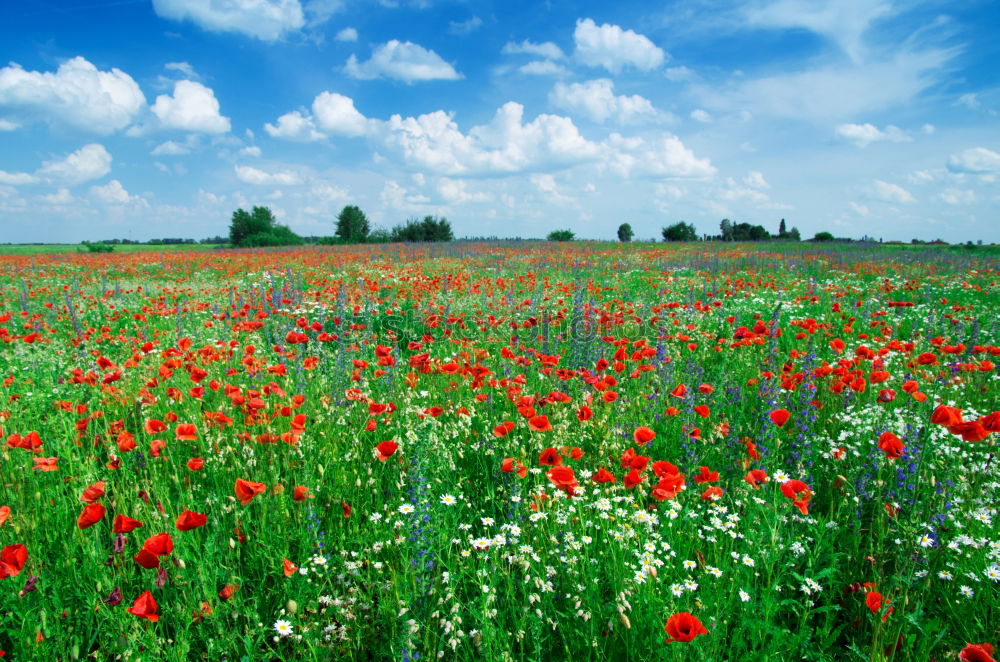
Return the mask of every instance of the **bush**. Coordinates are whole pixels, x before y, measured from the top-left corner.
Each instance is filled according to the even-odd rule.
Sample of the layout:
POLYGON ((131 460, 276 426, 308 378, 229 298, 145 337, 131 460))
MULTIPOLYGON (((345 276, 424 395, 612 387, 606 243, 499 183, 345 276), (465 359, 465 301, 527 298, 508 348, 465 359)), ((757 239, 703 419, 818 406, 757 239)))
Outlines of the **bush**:
POLYGON ((254 206, 250 213, 240 208, 233 213, 230 229, 230 242, 235 247, 255 247, 301 245, 304 241, 286 226, 277 223, 275 218, 270 209, 266 207, 254 206))
POLYGON ((450 224, 445 217, 438 219, 432 216, 427 216, 421 221, 414 219, 408 219, 405 225, 395 226, 389 234, 389 239, 393 242, 419 242, 442 241, 452 241, 454 237, 450 224))
POLYGON ((80 242, 87 250, 87 252, 96 253, 110 253, 114 251, 114 246, 108 243, 85 241, 80 242))
POLYGON ((813 241, 821 242, 822 241, 834 241, 834 236, 830 232, 824 231, 815 234, 813 241))
POLYGON ((692 225, 682 221, 662 229, 662 234, 664 241, 696 241, 698 238, 696 228, 692 225))
POLYGON ((570 230, 556 230, 552 232, 547 236, 547 240, 552 241, 561 241, 559 242, 571 241, 575 238, 575 234, 570 230))

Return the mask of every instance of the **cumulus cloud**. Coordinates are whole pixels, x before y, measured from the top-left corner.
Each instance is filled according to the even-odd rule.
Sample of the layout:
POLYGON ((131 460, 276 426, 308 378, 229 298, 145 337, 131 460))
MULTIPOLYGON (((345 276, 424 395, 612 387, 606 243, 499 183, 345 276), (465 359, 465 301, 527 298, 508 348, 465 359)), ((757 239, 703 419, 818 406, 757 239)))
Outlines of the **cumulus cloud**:
POLYGON ((910 192, 900 186, 880 180, 875 180, 871 188, 871 194, 874 199, 884 202, 891 203, 912 203, 917 201, 910 192))
POLYGON ((553 42, 534 43, 528 40, 519 43, 511 41, 506 43, 502 49, 502 54, 527 54, 540 57, 551 60, 556 60, 563 59, 565 56, 562 50, 553 42))
POLYGON ((442 177, 437 185, 437 191, 444 200, 451 203, 490 202, 494 197, 489 193, 485 192, 473 192, 469 190, 468 183, 463 180, 459 180, 442 177))
POLYGON ((289 32, 298 30, 306 24, 300 0, 153 0, 154 11, 161 17, 179 21, 189 20, 205 30, 223 32, 239 32, 266 41, 274 41, 289 32))
POLYGON ((272 173, 256 168, 248 166, 241 166, 237 165, 234 169, 238 179, 249 184, 260 186, 269 185, 288 186, 300 183, 300 178, 293 171, 280 171, 272 173))
POLYGON ((894 142, 907 142, 913 140, 896 126, 888 125, 884 131, 869 123, 863 124, 842 124, 836 127, 836 134, 845 141, 860 147, 867 147, 870 143, 883 141, 894 142))
POLYGON ((150 154, 154 156, 171 155, 169 156, 185 155, 190 153, 190 147, 187 145, 178 143, 174 141, 167 141, 156 146, 150 153, 150 154))
POLYGON ((708 179, 717 172, 708 159, 698 159, 689 148, 685 147, 679 138, 670 134, 650 141, 640 137, 627 138, 615 133, 606 142, 605 166, 615 173, 626 178, 638 177, 708 179))
POLYGON ((642 71, 649 71, 662 65, 667 58, 666 53, 646 37, 631 30, 624 30, 617 25, 603 24, 599 27, 591 18, 578 20, 574 31, 575 51, 574 56, 581 63, 589 66, 602 67, 613 73, 618 73, 629 66, 642 71))
POLYGON ((112 157, 102 145, 93 143, 84 146, 61 159, 45 162, 36 174, 50 180, 75 184, 103 177, 111 171, 112 157))
POLYGON ((130 202, 145 202, 143 199, 137 196, 130 195, 123 186, 117 179, 113 179, 106 184, 101 186, 92 186, 89 193, 95 198, 107 204, 127 204, 130 202))
POLYGON ((483 23, 482 19, 476 15, 467 20, 459 22, 457 21, 449 21, 448 33, 455 35, 468 35, 482 27, 483 23))
POLYGON ((462 77, 451 65, 434 52, 409 41, 392 40, 377 47, 369 60, 360 63, 354 54, 349 59, 344 68, 345 73, 353 78, 368 80, 383 77, 395 79, 410 83, 418 81, 439 80, 456 80, 462 77))
POLYGON ((8 172, 0 170, 0 185, 17 186, 31 184, 38 181, 36 177, 28 173, 18 172, 8 172))
POLYGON ((690 117, 696 121, 703 123, 709 123, 713 121, 713 118, 710 113, 702 109, 695 109, 690 112, 690 117))
POLYGON ((163 128, 210 133, 227 133, 230 129, 230 118, 221 116, 219 103, 211 89, 197 82, 186 80, 176 81, 173 95, 159 95, 151 109, 163 128))
POLYGON ((948 170, 955 173, 988 174, 1000 172, 1000 154, 983 147, 974 147, 963 151, 950 157, 947 164, 948 170))
POLYGON ((20 122, 45 121, 51 124, 62 124, 101 134, 109 134, 127 127, 146 106, 146 100, 137 83, 127 74, 116 68, 102 72, 84 58, 77 56, 61 64, 55 72, 27 71, 14 62, 0 70, 0 107, 8 110, 13 116, 4 121, 12 123, 20 122))
POLYGON ((526 75, 539 75, 562 76, 566 75, 570 72, 562 65, 550 60, 536 60, 528 63, 518 68, 519 72, 526 75))
POLYGON ((963 190, 951 188, 945 190, 940 193, 939 198, 948 205, 967 205, 976 202, 976 196, 974 190, 963 190))
POLYGON ((179 62, 170 62, 165 64, 164 68, 170 71, 178 71, 184 78, 192 80, 198 80, 200 77, 189 63, 185 61, 179 62))
POLYGON ((362 136, 368 133, 370 129, 370 121, 356 109, 352 99, 340 94, 324 91, 315 98, 312 107, 315 121, 319 128, 328 133, 353 137, 362 136))
POLYGON ((279 117, 275 124, 265 123, 264 130, 273 137, 294 141, 303 142, 322 140, 326 136, 317 130, 312 116, 304 114, 299 111, 292 111, 279 117))
POLYGON ((645 121, 654 121, 663 119, 663 114, 656 110, 649 100, 639 95, 614 95, 614 83, 609 79, 603 78, 580 83, 564 84, 558 82, 549 95, 549 101, 555 106, 569 112, 583 115, 596 122, 602 123, 612 118, 621 125, 645 121))

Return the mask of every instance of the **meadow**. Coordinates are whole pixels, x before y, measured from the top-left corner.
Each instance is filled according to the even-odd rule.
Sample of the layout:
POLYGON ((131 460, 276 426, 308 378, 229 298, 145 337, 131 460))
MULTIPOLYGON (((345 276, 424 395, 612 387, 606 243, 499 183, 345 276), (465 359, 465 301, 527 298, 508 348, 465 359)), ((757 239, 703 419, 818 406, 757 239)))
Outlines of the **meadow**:
POLYGON ((0 485, 0 648, 13 660, 747 660, 990 660, 1000 637, 1000 543, 997 442, 1000 425, 1000 279, 996 254, 982 251, 806 245, 466 243, 270 250, 0 256, 0 485))

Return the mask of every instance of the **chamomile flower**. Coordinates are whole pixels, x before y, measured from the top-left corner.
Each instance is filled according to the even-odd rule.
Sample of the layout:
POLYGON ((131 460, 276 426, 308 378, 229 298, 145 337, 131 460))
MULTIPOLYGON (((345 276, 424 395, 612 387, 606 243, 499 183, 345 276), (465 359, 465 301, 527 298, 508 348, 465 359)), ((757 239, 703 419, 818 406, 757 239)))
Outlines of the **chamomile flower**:
POLYGON ((410 514, 414 512, 416 508, 411 504, 407 503, 399 506, 397 510, 400 514, 410 514))
POLYGON ((959 587, 959 592, 965 597, 971 599, 974 595, 973 589, 965 585, 959 587))
POLYGON ((739 596, 742 602, 748 602, 751 598, 751 596, 745 590, 741 589, 739 591, 739 596))
POLYGON ((273 627, 279 636, 284 637, 290 636, 294 632, 290 622, 286 620, 278 620, 274 623, 273 627))
POLYGON ((689 560, 685 560, 682 564, 685 569, 690 570, 694 569, 697 565, 695 561, 689 560))
POLYGON ((449 506, 457 504, 457 499, 453 495, 445 494, 440 497, 440 503, 449 506))

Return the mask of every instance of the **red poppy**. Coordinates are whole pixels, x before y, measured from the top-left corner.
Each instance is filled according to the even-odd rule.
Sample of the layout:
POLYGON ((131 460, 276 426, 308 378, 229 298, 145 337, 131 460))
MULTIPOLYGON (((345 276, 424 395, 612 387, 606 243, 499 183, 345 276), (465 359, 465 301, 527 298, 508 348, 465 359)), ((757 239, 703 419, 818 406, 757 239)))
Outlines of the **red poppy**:
POLYGON ((641 445, 651 443, 655 438, 655 432, 647 426, 643 426, 636 429, 633 434, 633 438, 636 444, 641 445))
POLYGON ((788 420, 790 415, 788 411, 783 409, 779 409, 774 411, 770 413, 770 418, 777 427, 782 428, 786 424, 788 420))
POLYGON ((601 394, 602 400, 606 403, 610 403, 615 402, 618 398, 617 392, 608 390, 601 394))
POLYGON ((718 482, 719 478, 718 472, 710 471, 708 467, 702 466, 699 471, 699 473, 694 479, 695 484, 718 482))
POLYGON ((101 481, 89 486, 84 490, 80 498, 81 502, 88 504, 94 503, 105 494, 105 483, 101 481))
POLYGON ((395 454, 398 449, 398 444, 393 441, 385 441, 377 445, 376 448, 377 459, 381 462, 386 462, 391 456, 395 454))
POLYGON ((787 498, 791 499, 795 507, 804 515, 808 515, 808 504, 812 495, 811 491, 807 485, 802 481, 793 479, 785 482, 781 487, 782 494, 787 498))
POLYGON ((151 592, 148 590, 140 596, 134 601, 133 606, 127 609, 128 612, 140 618, 146 619, 152 622, 157 622, 160 616, 157 614, 158 606, 151 592))
POLYGON ((349 518, 351 514, 352 510, 350 505, 345 502, 341 502, 340 506, 341 505, 344 518, 349 518))
POLYGON ((584 422, 591 420, 593 417, 593 413, 591 409, 587 406, 582 406, 577 413, 577 417, 579 421, 584 422))
POLYGON ((708 384, 704 383, 698 387, 699 393, 704 394, 712 394, 714 391, 714 387, 708 384))
POLYGON ((681 398, 685 398, 687 393, 687 389, 684 384, 680 384, 671 391, 670 396, 681 398))
POLYGON ((175 429, 175 438, 179 441, 195 441, 197 438, 197 427, 193 424, 178 424, 175 429))
POLYGON ((974 443, 982 441, 988 437, 990 433, 978 420, 964 422, 953 425, 947 429, 953 434, 960 435, 964 441, 974 443))
POLYGON ((670 617, 664 627, 665 632, 668 634, 669 638, 666 643, 691 642, 698 636, 707 635, 708 632, 697 618, 688 612, 681 612, 670 617))
POLYGON ((207 515, 196 513, 189 510, 184 510, 178 517, 175 524, 177 531, 186 532, 206 525, 207 521, 207 515))
POLYGON ((295 574, 298 570, 298 566, 296 565, 286 558, 283 561, 283 573, 285 577, 290 577, 295 574))
POLYGON ((160 563, 158 556, 143 548, 139 550, 137 554, 133 557, 135 562, 140 566, 146 569, 151 569, 159 567, 160 563))
POLYGON ((706 489, 701 495, 701 499, 705 501, 714 501, 722 497, 724 492, 719 486, 713 486, 706 489))
POLYGON ((750 471, 745 477, 744 480, 755 489, 760 489, 760 485, 765 483, 768 481, 768 477, 765 471, 758 469, 750 471))
POLYGON ((533 431, 539 432, 552 430, 552 428, 547 416, 541 415, 532 417, 528 420, 529 428, 533 431))
POLYGON ((494 428, 493 433, 497 438, 503 438, 507 436, 515 427, 515 423, 511 422, 504 422, 494 428))
POLYGON ((144 430, 148 435, 155 435, 166 430, 166 425, 161 421, 153 419, 145 421, 144 430))
POLYGON ((82 530, 89 528, 98 522, 104 517, 106 510, 102 504, 96 503, 91 503, 84 508, 78 518, 77 523, 78 528, 82 530))
POLYGON ((664 415, 668 417, 673 417, 678 415, 679 411, 675 407, 671 406, 664 411, 664 415))
POLYGON ((516 473, 521 478, 525 478, 528 469, 522 465, 513 458, 505 458, 501 464, 501 471, 505 473, 516 473))
POLYGON ((115 518, 113 525, 113 533, 120 534, 129 533, 135 529, 143 526, 143 524, 138 520, 119 514, 115 518))
POLYGON ((228 601, 234 594, 238 590, 238 586, 232 584, 228 584, 221 589, 218 594, 220 598, 224 601, 228 601))
POLYGON ((121 453, 128 453, 135 449, 137 446, 133 435, 123 430, 116 438, 116 443, 118 448, 121 453))
POLYGON ((187 468, 191 471, 197 471, 201 470, 204 466, 204 462, 202 458, 192 458, 186 463, 187 468))
POLYGON ((2 506, 0 509, 0 526, 2 526, 7 520, 10 514, 11 510, 9 506, 2 506))
POLYGON ((562 459, 555 448, 549 447, 541 452, 538 463, 541 466, 549 466, 554 467, 562 464, 562 459))
POLYGON ((931 418, 932 423, 949 427, 958 424, 962 422, 961 410, 956 408, 940 405, 933 412, 931 418))
POLYGON ((546 475, 549 481, 564 491, 571 497, 574 493, 574 489, 578 484, 574 473, 571 468, 564 466, 557 466, 548 471, 546 475))
POLYGON ((645 478, 645 475, 640 473, 638 469, 633 469, 627 473, 624 478, 624 485, 627 489, 631 489, 642 483, 645 478))
POLYGON ((0 552, 0 580, 16 576, 20 574, 26 562, 28 555, 25 545, 19 544, 5 547, 0 552))
POLYGON ((615 483, 616 479, 614 475, 602 467, 592 476, 592 480, 597 483, 615 483))
POLYGON ((986 431, 995 433, 1000 431, 1000 411, 997 411, 990 414, 979 419, 979 422, 986 431))
POLYGON ((58 471, 58 458, 53 457, 51 458, 32 458, 35 465, 32 469, 36 471, 47 472, 58 471))
POLYGON ((662 501, 675 498, 678 493, 683 490, 685 483, 684 475, 679 473, 663 475, 659 481, 653 488, 651 493, 654 499, 658 501, 662 501))
POLYGON ((248 505, 255 496, 266 493, 266 487, 264 483, 246 481, 238 478, 235 483, 235 493, 237 497, 242 505, 248 505))
POLYGON ((701 405, 694 407, 694 412, 699 416, 703 418, 708 418, 710 414, 710 410, 708 406, 701 405))
POLYGON ((891 459, 896 459, 902 457, 905 446, 900 438, 891 432, 886 431, 880 437, 878 443, 878 448, 884 452, 886 458, 891 459))
POLYGON ((146 540, 143 546, 144 550, 156 556, 167 556, 173 551, 173 543, 170 534, 165 533, 161 533, 152 536, 146 540))
POLYGON ((959 659, 963 662, 996 662, 994 655, 994 649, 992 645, 987 642, 982 644, 967 644, 959 654, 959 659))

